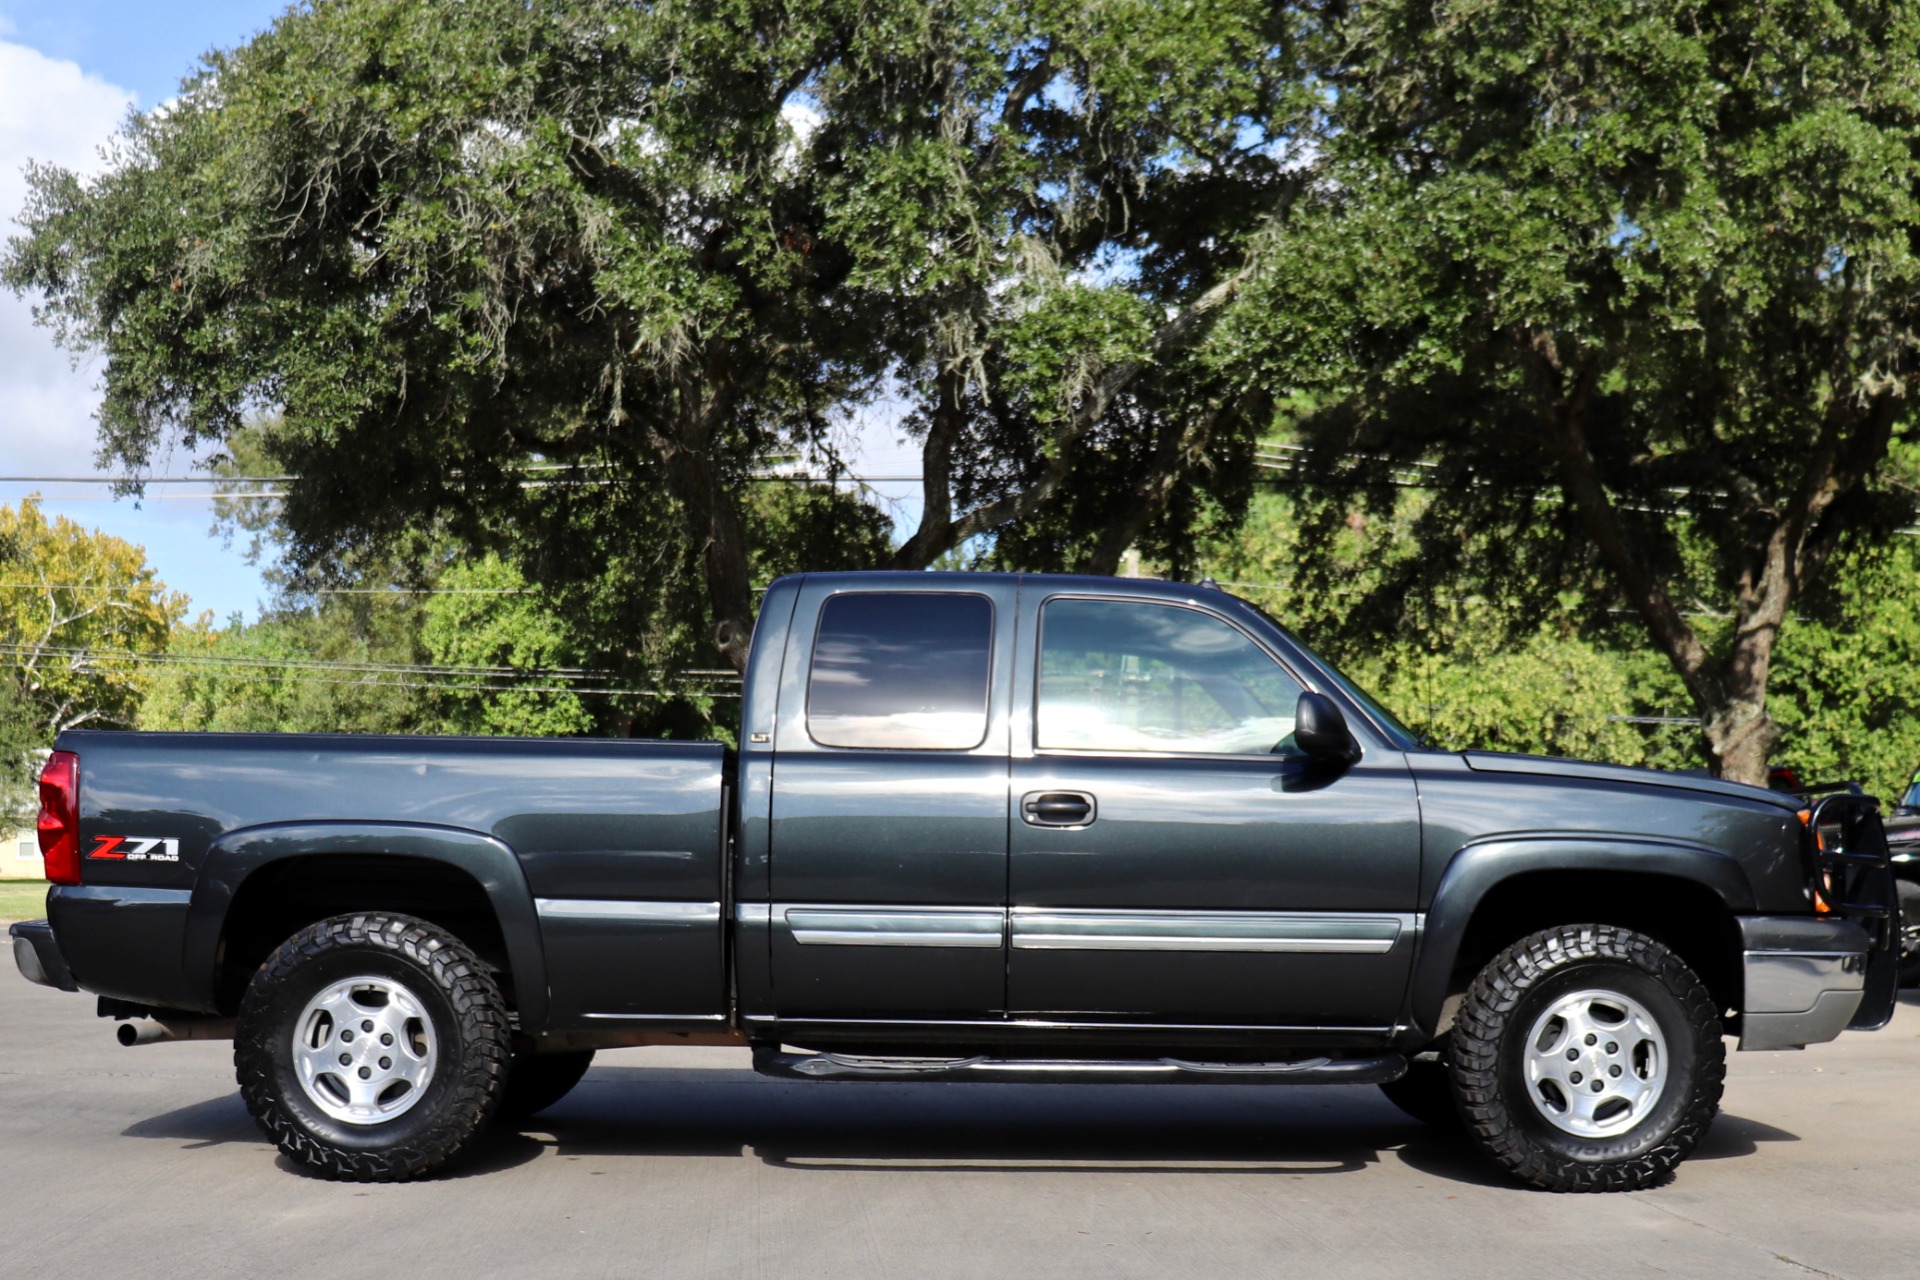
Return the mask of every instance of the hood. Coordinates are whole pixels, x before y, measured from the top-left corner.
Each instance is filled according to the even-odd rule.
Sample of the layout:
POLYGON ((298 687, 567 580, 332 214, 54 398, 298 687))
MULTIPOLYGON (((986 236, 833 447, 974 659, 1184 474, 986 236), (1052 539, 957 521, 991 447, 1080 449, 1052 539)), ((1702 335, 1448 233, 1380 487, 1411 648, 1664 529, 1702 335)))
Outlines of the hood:
POLYGON ((1523 774, 1644 786, 1655 786, 1706 793, 1747 802, 1770 803, 1789 812, 1797 812, 1804 804, 1798 797, 1761 787, 1719 780, 1705 775, 1631 766, 1604 764, 1562 758, 1473 751, 1461 753, 1467 767, 1479 772, 1523 774))

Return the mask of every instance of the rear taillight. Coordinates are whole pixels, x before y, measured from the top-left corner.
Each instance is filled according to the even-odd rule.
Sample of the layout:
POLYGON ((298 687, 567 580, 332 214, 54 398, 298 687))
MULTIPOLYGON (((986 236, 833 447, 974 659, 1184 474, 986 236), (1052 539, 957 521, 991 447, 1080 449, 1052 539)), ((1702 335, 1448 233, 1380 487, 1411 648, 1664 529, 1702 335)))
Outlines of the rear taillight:
POLYGON ((79 760, 73 752, 57 751, 52 753, 39 779, 38 843, 43 857, 46 878, 55 884, 76 885, 81 883, 79 847, 79 760))

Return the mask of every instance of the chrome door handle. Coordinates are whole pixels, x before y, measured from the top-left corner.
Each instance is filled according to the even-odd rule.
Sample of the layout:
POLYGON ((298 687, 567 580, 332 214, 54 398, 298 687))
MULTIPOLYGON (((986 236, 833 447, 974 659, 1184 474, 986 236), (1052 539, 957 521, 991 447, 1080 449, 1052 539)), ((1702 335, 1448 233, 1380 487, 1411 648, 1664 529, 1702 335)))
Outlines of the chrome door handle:
POLYGON ((1021 812, 1023 819, 1031 825, 1065 827, 1085 826, 1093 822, 1098 812, 1094 796, 1084 792, 1044 791, 1027 793, 1022 799, 1021 812))

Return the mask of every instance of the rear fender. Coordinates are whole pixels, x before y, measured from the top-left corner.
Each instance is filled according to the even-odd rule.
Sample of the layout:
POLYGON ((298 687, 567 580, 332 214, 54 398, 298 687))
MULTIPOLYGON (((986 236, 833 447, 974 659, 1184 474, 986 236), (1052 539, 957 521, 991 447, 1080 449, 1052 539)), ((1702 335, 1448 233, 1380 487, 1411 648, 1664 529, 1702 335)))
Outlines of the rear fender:
POLYGON ((517 996, 522 1029, 535 1032, 546 1024, 549 1006, 546 964, 532 895, 515 851, 496 838, 465 829, 413 823, 321 822, 267 824, 234 830, 215 839, 204 855, 189 907, 184 948, 185 972, 214 986, 220 943, 232 903, 244 883, 263 868, 293 858, 339 855, 382 855, 416 858, 458 868, 478 882, 493 909, 503 937, 517 996))

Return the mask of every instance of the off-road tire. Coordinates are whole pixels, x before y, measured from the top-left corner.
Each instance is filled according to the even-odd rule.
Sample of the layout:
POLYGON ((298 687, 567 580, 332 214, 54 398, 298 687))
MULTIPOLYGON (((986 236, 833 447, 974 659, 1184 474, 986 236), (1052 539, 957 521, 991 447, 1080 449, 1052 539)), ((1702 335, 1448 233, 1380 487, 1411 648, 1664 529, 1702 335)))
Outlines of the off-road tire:
POLYGON ((503 1092, 495 1116, 496 1123, 508 1126, 518 1125, 562 1100, 583 1078, 594 1058, 594 1050, 542 1054, 516 1054, 511 1063, 503 1092))
POLYGON ((1902 988, 1920 986, 1920 889, 1920 883, 1901 878, 1896 880, 1899 912, 1900 946, 1898 969, 1898 983, 1902 988))
POLYGON ((398 914, 364 913, 332 917, 300 931, 277 948, 250 981, 237 1018, 233 1063, 246 1107, 269 1138, 295 1164, 329 1178, 370 1182, 406 1181, 435 1173, 460 1156, 486 1127, 503 1092, 511 1050, 509 1020, 499 987, 489 970, 453 935, 427 921, 398 914), (359 975, 374 975, 402 985, 426 1012, 436 1041, 436 1064, 418 1102, 390 1121, 372 1124, 344 1124, 316 1108, 297 1078, 293 1062, 295 1026, 308 1002, 331 983, 359 975))
POLYGON ((1673 952, 1650 937, 1614 925, 1586 924, 1552 928, 1524 938, 1493 958, 1470 986, 1451 1033, 1451 1075, 1468 1131, 1490 1156, 1524 1181, 1546 1190, 1574 1192, 1635 1190, 1661 1182, 1690 1154, 1716 1115, 1724 1084, 1725 1056, 1720 1019, 1713 999, 1694 972, 1673 952), (1581 1138, 1550 1125, 1529 1096, 1522 1072, 1525 1041, 1537 1019, 1564 993, 1589 989, 1615 992, 1641 1004, 1657 1023, 1667 1045, 1668 1077, 1656 1104, 1638 1123, 1618 1134, 1600 1138, 1581 1138))
POLYGON ((1406 1074, 1399 1079, 1379 1086, 1386 1098, 1406 1114, 1438 1131, 1453 1135, 1464 1135, 1465 1128, 1456 1100, 1449 1067, 1450 1037, 1443 1034, 1425 1051, 1410 1059, 1406 1074))

